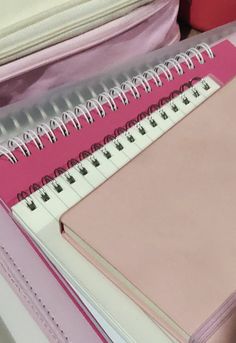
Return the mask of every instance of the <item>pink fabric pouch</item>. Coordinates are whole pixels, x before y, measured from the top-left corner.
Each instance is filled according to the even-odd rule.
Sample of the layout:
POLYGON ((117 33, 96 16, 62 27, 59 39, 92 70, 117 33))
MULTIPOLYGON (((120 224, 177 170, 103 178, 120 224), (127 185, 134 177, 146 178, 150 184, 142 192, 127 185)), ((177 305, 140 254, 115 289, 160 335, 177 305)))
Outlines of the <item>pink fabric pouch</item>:
POLYGON ((39 51, 15 61, 9 63, 0 67, 0 106, 2 107, 20 100, 44 94, 50 89, 76 81, 77 82, 105 71, 109 69, 116 61, 123 62, 134 57, 175 42, 179 39, 179 31, 176 20, 179 4, 179 0, 155 0, 150 3, 138 8, 126 15, 78 36, 39 51))

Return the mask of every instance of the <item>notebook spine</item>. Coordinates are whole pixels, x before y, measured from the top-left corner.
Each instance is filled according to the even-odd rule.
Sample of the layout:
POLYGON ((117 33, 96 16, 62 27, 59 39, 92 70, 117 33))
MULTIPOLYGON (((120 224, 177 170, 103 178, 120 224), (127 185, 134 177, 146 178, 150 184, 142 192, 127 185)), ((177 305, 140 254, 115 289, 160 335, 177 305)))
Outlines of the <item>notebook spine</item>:
MULTIPOLYGON (((79 159, 73 159, 68 161, 67 163, 68 169, 76 164, 77 164, 85 158, 91 155, 96 151, 100 150, 103 146, 112 141, 115 141, 121 134, 126 132, 132 127, 140 122, 144 119, 149 116, 154 112, 160 109, 166 104, 173 101, 175 97, 181 94, 186 90, 194 87, 194 84, 202 80, 200 77, 196 77, 188 82, 183 84, 178 90, 175 90, 167 97, 160 99, 158 103, 150 105, 148 109, 138 114, 136 118, 128 121, 123 127, 119 127, 114 130, 113 134, 106 135, 103 139, 103 141, 92 144, 89 150, 82 151, 79 155, 79 159)), ((55 171, 55 176, 58 176, 57 172, 58 170, 57 168, 55 171)), ((163 111, 163 118, 165 115, 163 111)), ((173 104, 174 107, 174 101, 173 104)))
MULTIPOLYGON (((152 92, 152 86, 150 82, 152 80, 157 87, 163 87, 163 78, 168 81, 172 81, 174 78, 172 70, 174 68, 178 75, 184 75, 183 62, 189 70, 194 69, 196 60, 200 65, 205 63, 203 52, 207 53, 208 58, 213 59, 215 56, 210 47, 205 43, 201 43, 196 46, 189 49, 185 52, 177 54, 174 58, 170 58, 148 70, 124 82, 119 86, 115 86, 107 92, 103 92, 96 98, 88 100, 86 104, 82 104, 75 106, 74 111, 70 110, 63 112, 61 116, 56 116, 47 123, 43 123, 37 126, 36 131, 32 130, 28 130, 20 137, 15 137, 8 140, 7 146, 0 146, 0 156, 3 155, 13 164, 17 163, 18 159, 14 153, 14 149, 19 149, 23 156, 27 157, 31 155, 29 144, 33 142, 37 149, 41 150, 45 148, 41 138, 43 136, 47 137, 50 143, 56 143, 57 139, 55 132, 58 128, 65 137, 70 134, 67 123, 71 122, 77 131, 83 129, 79 117, 84 117, 91 126, 95 120, 93 113, 95 110, 101 118, 105 117, 108 113, 105 109, 105 104, 109 105, 109 111, 114 112, 118 110, 117 99, 119 98, 122 104, 126 106, 130 103, 127 94, 128 91, 135 99, 140 99, 141 95, 139 89, 140 85, 146 93, 152 92)), ((162 104, 169 100, 167 98, 161 100, 162 104)))
MULTIPOLYGON (((177 90, 172 91, 168 97, 160 99, 158 103, 152 104, 147 110, 140 113, 134 118, 126 122, 124 126, 115 128, 114 132, 106 136, 99 142, 93 143, 89 149, 81 152, 77 158, 69 159, 66 163, 66 168, 62 167, 59 167, 55 169, 52 175, 46 175, 42 177, 40 184, 36 183, 29 186, 29 191, 22 191, 16 195, 19 202, 25 200, 29 208, 33 211, 35 205, 30 198, 29 195, 39 190, 42 198, 47 202, 47 194, 42 187, 46 185, 50 182, 53 182, 54 187, 59 193, 64 189, 59 185, 55 179, 64 173, 70 183, 70 176, 69 169, 75 166, 79 166, 79 170, 82 175, 87 175, 87 170, 81 165, 80 167, 80 162, 89 157, 94 167, 98 167, 100 163, 93 155, 97 150, 102 150, 107 159, 111 157, 105 147, 109 142, 113 142, 118 150, 123 150, 123 147, 119 140, 119 136, 124 133, 127 133, 129 129, 136 125, 138 127, 140 135, 142 135, 142 125, 138 126, 141 121, 146 118, 149 117, 151 125, 156 126, 155 120, 152 117, 152 113, 162 108, 165 103, 172 103, 172 106, 176 106, 174 100, 176 96, 181 95, 185 91, 189 89, 195 90, 195 84, 201 81, 204 87, 210 87, 200 77, 196 77, 184 84, 177 90)), ((168 117, 164 111, 161 115, 164 121, 168 117)), ((126 138, 132 143, 132 135, 126 138)), ((71 183, 73 183, 73 179, 72 177, 71 183)))

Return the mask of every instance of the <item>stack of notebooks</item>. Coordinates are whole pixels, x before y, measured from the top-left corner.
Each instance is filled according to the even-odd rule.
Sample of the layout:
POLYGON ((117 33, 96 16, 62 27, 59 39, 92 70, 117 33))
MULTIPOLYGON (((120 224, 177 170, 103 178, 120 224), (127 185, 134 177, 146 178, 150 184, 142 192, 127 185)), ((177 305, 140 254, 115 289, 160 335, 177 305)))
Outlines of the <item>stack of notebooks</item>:
POLYGON ((236 46, 228 40, 223 40, 212 46, 202 43, 176 55, 117 86, 82 105, 78 104, 73 111, 69 110, 32 130, 9 140, 7 144, 0 146, 0 196, 3 203, 28 238, 34 241, 38 249, 61 274, 80 298, 104 330, 103 340, 117 342, 199 343, 214 342, 214 336, 227 325, 228 342, 233 339, 227 324, 235 318, 236 300, 236 243, 235 220, 236 186, 235 177, 236 117, 233 103, 236 92, 236 46))

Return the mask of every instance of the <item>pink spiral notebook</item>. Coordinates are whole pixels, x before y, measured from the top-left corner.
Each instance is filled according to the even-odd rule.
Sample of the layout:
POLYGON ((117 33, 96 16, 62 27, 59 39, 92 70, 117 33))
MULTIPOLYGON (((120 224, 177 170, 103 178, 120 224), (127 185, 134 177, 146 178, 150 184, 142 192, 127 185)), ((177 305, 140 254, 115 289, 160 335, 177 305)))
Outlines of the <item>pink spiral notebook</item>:
MULTIPOLYGON (((91 265, 62 238, 59 231, 59 218, 89 193, 99 186, 151 143, 200 104, 234 77, 236 73, 236 48, 230 41, 224 40, 212 47, 202 43, 175 56, 118 86, 83 105, 78 104, 74 110, 69 110, 45 123, 40 124, 35 130, 27 131, 22 136, 13 138, 5 145, 0 147, 0 180, 1 184, 0 197, 27 234, 34 239, 50 261, 61 271, 77 292, 82 288, 91 303, 97 307, 116 330, 120 330, 120 321, 124 326, 129 324, 126 320, 122 322, 122 315, 117 320, 117 312, 111 301, 106 302, 105 296, 112 298, 113 286, 96 273, 97 284, 91 281, 96 269, 91 272, 91 265), (109 291, 104 296, 97 288, 104 284, 109 291), (147 135, 152 131, 152 139, 147 135), (84 268, 78 268, 81 262, 84 268)), ((186 342, 190 338, 191 332, 182 332, 186 342)), ((113 301, 119 303, 121 298, 117 296, 113 301)), ((124 331, 129 332, 130 327, 126 326, 124 331)), ((133 320, 133 328, 138 325, 133 320)))
MULTIPOLYGON (((17 194, 23 191, 27 191, 32 184, 37 183, 42 186, 41 180, 45 175, 54 176, 53 171, 59 167, 67 168, 67 161, 74 158, 84 159, 80 154, 85 150, 89 150, 94 143, 100 143, 105 136, 113 133, 115 128, 124 126, 126 122, 133 119, 140 113, 170 94, 174 90, 179 89, 182 85, 195 77, 202 77, 211 74, 222 84, 226 83, 235 75, 236 65, 236 50, 233 44, 226 40, 215 46, 212 50, 216 57, 210 57, 203 47, 202 55, 198 50, 192 52, 192 60, 195 67, 191 68, 187 62, 182 58, 180 58, 183 74, 178 69, 178 67, 173 67, 173 61, 169 61, 166 67, 160 66, 157 71, 160 75, 161 81, 160 86, 157 85, 159 81, 153 75, 149 82, 152 91, 148 92, 144 80, 138 88, 140 98, 137 99, 134 88, 131 83, 126 85, 126 90, 131 89, 127 94, 129 105, 125 107, 121 92, 119 97, 115 92, 116 104, 117 104, 113 110, 113 104, 105 103, 103 107, 96 102, 88 102, 88 109, 79 108, 77 112, 80 115, 79 120, 79 124, 74 124, 73 120, 68 116, 66 120, 67 128, 71 135, 65 135, 63 131, 60 127, 61 122, 53 121, 50 124, 56 138, 57 144, 51 144, 55 137, 50 138, 45 132, 45 128, 39 127, 37 131, 43 144, 44 149, 39 149, 33 140, 29 141, 27 145, 30 151, 30 158, 24 158, 24 154, 14 141, 12 146, 16 148, 14 153, 17 161, 13 167, 4 156, 2 158, 0 176, 1 182, 1 198, 8 206, 12 206, 18 202, 17 198, 17 194), (167 66, 171 68, 172 77, 168 71, 167 66), (11 183, 6 182, 10 177, 11 183), (90 120, 94 122, 90 126, 90 120), (89 119, 92 114, 93 119, 89 119), (117 113, 116 106, 118 110, 119 116, 117 113)), ((135 82, 140 83, 139 79, 135 82)))

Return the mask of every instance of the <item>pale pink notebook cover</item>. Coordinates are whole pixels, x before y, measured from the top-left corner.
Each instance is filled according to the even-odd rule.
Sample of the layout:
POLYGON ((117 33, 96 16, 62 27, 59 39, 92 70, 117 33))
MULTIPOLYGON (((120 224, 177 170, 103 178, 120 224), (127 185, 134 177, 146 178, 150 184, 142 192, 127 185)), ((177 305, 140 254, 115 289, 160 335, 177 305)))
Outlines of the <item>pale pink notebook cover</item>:
POLYGON ((217 318, 217 309, 221 308, 222 316, 234 299, 232 295, 236 288, 236 232, 235 228, 236 216, 235 206, 236 202, 236 163, 235 159, 236 143, 236 118, 234 104, 236 93, 236 78, 168 132, 91 194, 63 215, 61 221, 82 239, 81 245, 73 243, 79 250, 140 305, 150 315, 165 326, 177 332, 179 337, 188 337, 195 333, 208 320, 214 322, 217 318), (91 250, 86 253, 82 246, 84 242, 91 250), (216 317, 211 317, 214 312, 216 317))

